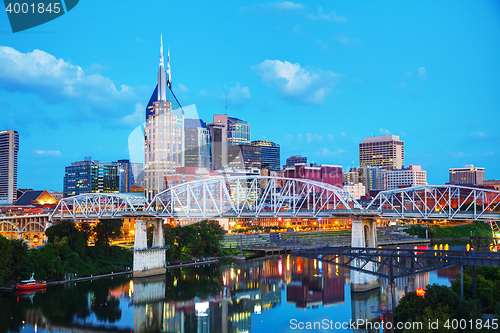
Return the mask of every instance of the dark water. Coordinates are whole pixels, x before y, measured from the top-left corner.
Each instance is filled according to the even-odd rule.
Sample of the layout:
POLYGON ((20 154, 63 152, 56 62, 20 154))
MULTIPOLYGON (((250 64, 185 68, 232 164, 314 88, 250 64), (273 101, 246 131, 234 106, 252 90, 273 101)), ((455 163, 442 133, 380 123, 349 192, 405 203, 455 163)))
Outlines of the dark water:
MULTIPOLYGON (((341 323, 361 318, 376 320, 384 310, 391 306, 386 280, 380 280, 381 287, 370 292, 351 294, 351 271, 336 264, 327 264, 312 260, 283 256, 270 259, 249 261, 196 268, 187 268, 170 271, 164 276, 137 280, 129 276, 48 287, 46 291, 26 295, 4 294, 0 296, 0 332, 197 332, 294 332, 303 330, 294 329, 294 323, 320 322, 341 323)), ((411 280, 405 278, 397 279, 393 297, 395 305, 408 289, 413 289, 435 283, 446 285, 458 275, 457 267, 418 275, 411 280)), ((336 329, 312 328, 306 332, 377 332, 380 330, 336 329)))

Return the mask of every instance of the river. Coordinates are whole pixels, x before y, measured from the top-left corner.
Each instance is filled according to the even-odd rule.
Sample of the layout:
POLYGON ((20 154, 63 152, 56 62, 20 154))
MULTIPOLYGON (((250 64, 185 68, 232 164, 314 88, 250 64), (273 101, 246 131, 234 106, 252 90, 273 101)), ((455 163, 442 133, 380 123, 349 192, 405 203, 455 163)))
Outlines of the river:
MULTIPOLYGON (((0 295, 0 332, 134 332, 138 333, 161 332, 210 332, 215 333, 238 332, 297 332, 302 325, 328 322, 329 328, 315 326, 306 332, 379 332, 379 330, 347 329, 335 329, 335 324, 340 325, 356 319, 376 319, 390 304, 387 281, 381 279, 379 288, 369 292, 351 294, 351 271, 338 265, 301 258, 295 258, 287 255, 233 263, 178 269, 167 272, 166 276, 138 279, 126 276, 60 285, 50 286, 44 291, 31 294, 19 295, 8 293, 0 295)), ((393 297, 395 305, 408 289, 423 288, 429 284, 449 285, 457 276, 459 271, 457 267, 417 275, 412 278, 397 278, 393 297)))

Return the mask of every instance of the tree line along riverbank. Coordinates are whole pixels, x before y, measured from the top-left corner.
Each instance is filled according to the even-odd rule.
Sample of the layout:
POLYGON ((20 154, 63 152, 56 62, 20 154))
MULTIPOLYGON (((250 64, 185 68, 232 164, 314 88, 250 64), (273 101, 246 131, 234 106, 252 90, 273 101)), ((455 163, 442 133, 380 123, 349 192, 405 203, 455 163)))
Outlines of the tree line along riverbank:
MULTIPOLYGON (((133 252, 124 247, 110 245, 111 241, 121 235, 123 220, 102 220, 93 226, 87 223, 75 223, 71 221, 63 221, 49 228, 45 231, 48 241, 46 245, 37 249, 29 249, 26 243, 21 240, 10 240, 0 235, 0 286, 8 286, 30 277, 33 271, 35 275, 35 279, 48 281, 65 280, 67 276, 78 277, 102 274, 113 272, 124 271, 133 266, 133 252)), ((194 225, 183 227, 164 226, 165 243, 170 246, 166 253, 166 258, 168 262, 172 263, 205 257, 226 256, 232 254, 221 250, 221 242, 224 236, 225 232, 216 221, 202 221, 194 225)), ((147 236, 149 245, 152 241, 153 230, 149 227, 147 236)))

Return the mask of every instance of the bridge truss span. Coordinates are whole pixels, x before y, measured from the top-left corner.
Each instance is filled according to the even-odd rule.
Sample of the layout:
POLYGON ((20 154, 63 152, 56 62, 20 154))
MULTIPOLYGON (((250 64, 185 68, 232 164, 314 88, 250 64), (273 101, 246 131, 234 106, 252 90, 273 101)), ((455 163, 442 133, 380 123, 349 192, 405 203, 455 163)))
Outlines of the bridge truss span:
POLYGON ((487 189, 455 185, 428 185, 422 186, 383 191, 378 193, 377 195, 366 208, 365 211, 374 210, 380 212, 382 216, 387 217, 406 219, 453 220, 467 220, 484 221, 488 223, 492 230, 496 247, 500 246, 498 239, 500 236, 500 228, 498 222, 500 218, 500 191, 487 189))
POLYGON ((333 211, 349 213, 362 210, 361 206, 348 191, 331 185, 310 180, 285 178, 265 176, 232 176, 228 177, 214 177, 178 185, 156 195, 148 206, 147 211, 167 217, 205 218, 218 217, 302 217, 329 217, 333 211))
POLYGON ((394 217, 407 218, 432 219, 438 219, 449 218, 447 219, 461 218, 466 219, 471 218, 476 220, 500 217, 500 191, 462 186, 452 185, 428 185, 424 186, 412 187, 379 192, 367 207, 366 210, 374 209, 380 212, 383 212, 385 216, 393 215, 394 217))
POLYGON ((90 219, 113 218, 119 218, 126 214, 134 214, 144 210, 148 203, 144 197, 125 194, 97 193, 89 193, 61 199, 55 209, 50 215, 50 219, 90 219))

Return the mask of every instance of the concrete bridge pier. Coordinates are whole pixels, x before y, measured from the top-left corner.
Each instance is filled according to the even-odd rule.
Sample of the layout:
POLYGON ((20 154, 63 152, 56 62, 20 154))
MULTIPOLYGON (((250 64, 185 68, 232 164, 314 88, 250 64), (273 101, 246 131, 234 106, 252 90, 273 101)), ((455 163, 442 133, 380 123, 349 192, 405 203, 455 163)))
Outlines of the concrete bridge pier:
POLYGON ((166 249, 164 241, 163 223, 163 219, 137 219, 135 226, 134 258, 133 269, 133 277, 140 277, 164 274, 166 271, 165 267, 166 263, 166 249), (153 225, 153 239, 152 246, 148 248, 147 239, 147 228, 149 225, 153 225))
POLYGON ((164 331, 164 314, 165 300, 166 278, 165 276, 155 276, 153 277, 133 279, 131 285, 133 292, 133 305, 134 327, 134 332, 149 333, 164 331))
MULTIPOLYGON (((379 316, 378 314, 380 306, 381 301, 380 296, 380 288, 361 293, 353 293, 351 296, 351 301, 352 321, 363 320, 365 324, 370 321, 373 324, 379 320, 379 316)), ((372 333, 379 332, 379 330, 372 327, 369 324, 367 328, 366 324, 364 327, 358 327, 352 331, 355 333, 372 333)))
MULTIPOLYGON (((352 231, 351 246, 361 248, 377 248, 377 242, 376 219, 372 218, 356 218, 352 220, 352 231)), ((351 292, 363 292, 379 288, 380 286, 379 278, 377 276, 356 271, 357 270, 351 270, 351 292)), ((354 267, 361 267, 365 262, 356 258, 350 265, 354 267)), ((375 271, 377 267, 374 263, 371 262, 364 266, 364 269, 375 271)))

